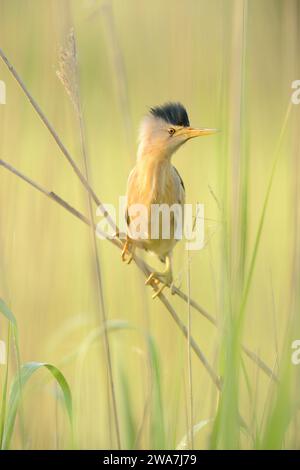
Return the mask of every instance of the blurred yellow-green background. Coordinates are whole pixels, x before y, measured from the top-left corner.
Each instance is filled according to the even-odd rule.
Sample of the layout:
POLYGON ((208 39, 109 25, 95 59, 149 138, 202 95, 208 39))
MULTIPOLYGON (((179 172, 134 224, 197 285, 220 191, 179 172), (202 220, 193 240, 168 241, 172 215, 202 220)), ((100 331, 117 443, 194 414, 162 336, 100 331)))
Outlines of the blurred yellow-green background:
MULTIPOLYGON (((299 338, 300 221, 299 204, 300 185, 299 106, 291 104, 292 82, 300 77, 300 0, 111 0, 47 0, 0 0, 0 45, 80 168, 84 168, 76 112, 56 73, 59 66, 59 52, 73 26, 77 47, 80 76, 80 93, 85 127, 91 185, 103 203, 117 204, 119 196, 125 194, 128 173, 134 165, 138 124, 150 106, 176 100, 186 105, 192 125, 220 128, 220 134, 187 143, 172 159, 182 176, 187 190, 187 202, 205 204, 205 249, 187 254, 182 243, 175 250, 175 282, 186 293, 190 282, 190 295, 220 322, 217 329, 193 308, 190 313, 190 331, 218 375, 224 378, 224 401, 203 366, 194 353, 189 374, 188 343, 161 302, 151 299, 151 289, 144 286, 144 278, 134 265, 127 266, 121 263, 120 251, 106 241, 97 241, 105 309, 110 326, 109 336, 116 401, 122 448, 176 448, 191 426, 191 408, 193 425, 203 424, 187 447, 300 448, 299 414, 295 396, 300 366, 290 365, 291 341, 299 338), (263 359, 274 372, 283 376, 280 387, 243 354, 239 346, 240 340, 263 359), (226 417, 226 410, 238 407, 248 429, 231 422, 234 411, 226 417), (237 375, 234 390, 226 388, 227 371, 237 375), (257 252, 254 247, 265 202, 266 206, 257 252), (266 196, 273 163, 277 161, 268 200, 266 196), (239 309, 250 278, 245 308, 239 309), (236 432, 238 437, 228 443, 226 435, 236 432), (242 332, 236 327, 242 310, 242 332), (280 437, 272 435, 273 428, 280 429, 280 437)), ((58 388, 43 371, 38 373, 26 386, 12 437, 11 448, 117 448, 117 443, 102 335, 97 335, 101 326, 92 238, 88 228, 47 198, 0 166, 0 296, 14 313, 18 324, 21 362, 36 361, 53 363, 63 372, 73 394, 74 444, 58 388)), ((6 83, 6 105, 0 105, 0 157, 88 215, 88 200, 85 190, 5 65, 0 61, 0 79, 6 83)), ((188 305, 168 292, 167 296, 185 325, 188 321, 188 305)), ((9 356, 9 382, 18 369, 13 348, 9 356)), ((7 321, 0 318, 0 340, 7 340, 7 321)), ((3 394, 6 368, 1 365, 0 371, 3 394)))

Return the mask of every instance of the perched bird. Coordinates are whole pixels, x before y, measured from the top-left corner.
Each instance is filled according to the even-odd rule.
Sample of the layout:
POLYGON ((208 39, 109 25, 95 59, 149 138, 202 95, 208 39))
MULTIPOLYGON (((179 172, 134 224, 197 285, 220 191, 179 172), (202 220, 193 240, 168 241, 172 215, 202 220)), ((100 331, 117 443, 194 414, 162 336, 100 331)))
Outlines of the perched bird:
POLYGON ((134 249, 138 247, 156 254, 165 265, 165 269, 161 272, 157 271, 152 272, 145 283, 159 286, 153 297, 157 296, 166 286, 170 286, 173 282, 172 267, 172 251, 177 241, 174 236, 175 228, 175 220, 172 216, 170 235, 169 239, 163 239, 160 230, 158 238, 151 238, 150 224, 154 222, 151 218, 151 205, 156 204, 166 204, 170 206, 177 203, 183 207, 185 200, 185 188, 181 176, 171 162, 171 157, 178 148, 191 138, 215 133, 216 129, 198 128, 190 127, 187 111, 182 104, 170 102, 163 105, 151 108, 149 114, 145 116, 141 124, 136 164, 129 176, 127 186, 127 202, 126 221, 129 228, 133 218, 129 210, 130 206, 137 204, 143 204, 147 211, 149 224, 148 237, 138 239, 130 237, 130 229, 122 253, 122 259, 128 263, 132 260, 134 249))

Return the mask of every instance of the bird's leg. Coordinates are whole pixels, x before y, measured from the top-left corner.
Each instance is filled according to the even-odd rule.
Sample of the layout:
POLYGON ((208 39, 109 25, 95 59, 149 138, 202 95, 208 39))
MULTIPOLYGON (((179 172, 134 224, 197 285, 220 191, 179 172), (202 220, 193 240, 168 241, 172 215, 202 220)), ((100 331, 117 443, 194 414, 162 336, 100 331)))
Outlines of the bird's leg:
POLYGON ((158 290, 156 290, 152 297, 153 299, 159 295, 164 289, 165 287, 169 287, 172 284, 173 280, 171 260, 170 255, 166 256, 165 266, 165 270, 161 272, 155 271, 151 273, 145 282, 145 285, 151 285, 154 287, 158 287, 158 290))
POLYGON ((122 259, 122 261, 128 263, 126 264, 130 264, 133 258, 134 251, 134 247, 131 240, 127 234, 127 237, 123 247, 121 255, 122 259), (126 256, 126 255, 129 255, 127 259, 126 256))

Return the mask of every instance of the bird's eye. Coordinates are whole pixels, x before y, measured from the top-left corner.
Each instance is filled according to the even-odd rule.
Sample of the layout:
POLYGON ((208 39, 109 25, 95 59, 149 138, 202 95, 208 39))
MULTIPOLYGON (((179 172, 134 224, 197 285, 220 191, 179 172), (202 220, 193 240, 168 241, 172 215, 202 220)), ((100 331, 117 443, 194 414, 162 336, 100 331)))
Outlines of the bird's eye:
POLYGON ((170 136, 174 135, 175 131, 175 129, 174 128, 170 128, 169 127, 168 132, 170 135, 170 136))

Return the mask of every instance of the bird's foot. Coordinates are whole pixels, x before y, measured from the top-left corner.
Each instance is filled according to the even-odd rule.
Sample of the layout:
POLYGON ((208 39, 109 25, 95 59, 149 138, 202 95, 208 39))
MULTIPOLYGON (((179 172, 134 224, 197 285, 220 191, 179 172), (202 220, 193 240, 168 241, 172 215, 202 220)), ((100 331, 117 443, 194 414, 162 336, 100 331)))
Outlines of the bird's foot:
POLYGON ((145 282, 145 285, 150 285, 154 288, 154 292, 152 296, 153 299, 160 295, 165 288, 170 286, 172 284, 172 280, 169 275, 169 273, 166 273, 152 272, 149 276, 145 282))
POLYGON ((122 261, 126 263, 126 264, 130 264, 133 258, 133 250, 132 245, 129 239, 127 239, 124 244, 121 255, 122 261), (131 246, 131 250, 130 252, 130 248, 131 246))
POLYGON ((174 281, 173 281, 170 286, 171 295, 175 295, 176 294, 176 290, 177 286, 176 286, 174 281))
POLYGON ((181 275, 174 279, 173 279, 170 285, 170 291, 172 295, 175 295, 179 288, 180 289, 181 289, 182 283, 182 277, 181 275))

